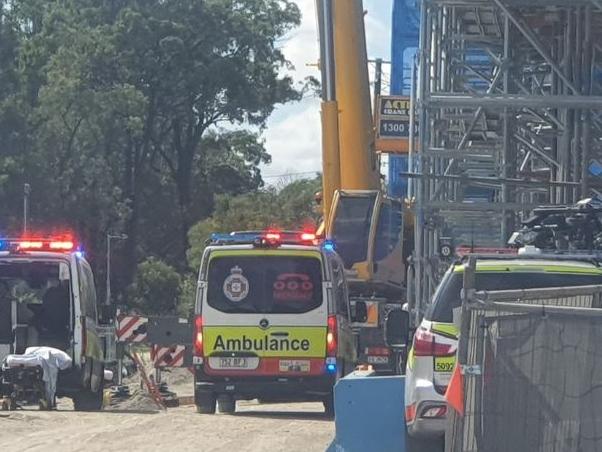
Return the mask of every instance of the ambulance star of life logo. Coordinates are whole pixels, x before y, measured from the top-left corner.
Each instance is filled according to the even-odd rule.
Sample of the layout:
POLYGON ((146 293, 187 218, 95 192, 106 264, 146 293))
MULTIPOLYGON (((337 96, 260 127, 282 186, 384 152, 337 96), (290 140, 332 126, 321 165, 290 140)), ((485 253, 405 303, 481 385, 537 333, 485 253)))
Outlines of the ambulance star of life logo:
POLYGON ((237 266, 230 270, 231 274, 225 279, 223 286, 223 292, 228 299, 233 302, 239 302, 244 300, 247 296, 249 292, 249 283, 246 277, 244 276, 241 268, 237 266))

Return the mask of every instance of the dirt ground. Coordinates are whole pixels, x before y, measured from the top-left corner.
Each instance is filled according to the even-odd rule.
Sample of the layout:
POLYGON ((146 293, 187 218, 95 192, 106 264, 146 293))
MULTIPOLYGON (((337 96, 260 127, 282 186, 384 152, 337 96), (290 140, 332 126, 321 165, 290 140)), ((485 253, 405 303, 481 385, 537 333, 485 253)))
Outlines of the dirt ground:
MULTIPOLYGON (((56 451, 67 452, 84 451, 88 452, 173 450, 178 451, 271 451, 324 451, 334 437, 334 423, 324 417, 322 404, 309 403, 262 405, 255 402, 238 402, 236 415, 200 415, 195 412, 194 406, 186 406, 159 411, 138 385, 131 382, 132 398, 119 402, 115 402, 104 411, 95 413, 74 412, 69 399, 60 399, 58 411, 42 412, 35 408, 18 410, 14 412, 0 412, 0 436, 2 440, 2 451, 56 451)), ((192 393, 192 384, 184 373, 166 376, 170 383, 170 389, 182 397, 192 393)))

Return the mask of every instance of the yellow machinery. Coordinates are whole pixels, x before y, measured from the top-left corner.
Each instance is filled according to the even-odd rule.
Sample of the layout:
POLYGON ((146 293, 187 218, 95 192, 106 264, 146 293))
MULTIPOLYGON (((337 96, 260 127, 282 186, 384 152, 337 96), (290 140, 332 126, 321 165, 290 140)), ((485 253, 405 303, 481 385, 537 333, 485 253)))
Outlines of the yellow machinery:
POLYGON ((320 35, 322 86, 323 188, 324 232, 335 244, 337 251, 345 263, 352 292, 400 299, 405 279, 402 203, 386 197, 382 191, 379 162, 374 146, 374 129, 370 91, 362 0, 316 0, 320 35))

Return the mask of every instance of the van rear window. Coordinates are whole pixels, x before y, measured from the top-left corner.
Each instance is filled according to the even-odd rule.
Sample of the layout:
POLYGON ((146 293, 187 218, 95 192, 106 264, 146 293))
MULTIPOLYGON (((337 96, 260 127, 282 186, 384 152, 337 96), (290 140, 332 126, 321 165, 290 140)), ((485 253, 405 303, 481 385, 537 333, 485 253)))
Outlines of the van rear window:
MULTIPOLYGON (((476 273, 476 290, 504 290, 529 289, 551 287, 570 287, 588 285, 602 285, 602 275, 543 272, 518 272, 476 273)), ((432 321, 453 323, 453 309, 461 307, 461 292, 463 285, 463 273, 457 272, 452 274, 449 278, 442 281, 442 285, 437 292, 430 309, 425 318, 432 321)))
POLYGON ((225 256, 211 259, 207 274, 208 288, 207 299, 210 306, 220 311, 228 313, 306 313, 322 305, 322 269, 320 260, 313 257, 291 256, 225 256))

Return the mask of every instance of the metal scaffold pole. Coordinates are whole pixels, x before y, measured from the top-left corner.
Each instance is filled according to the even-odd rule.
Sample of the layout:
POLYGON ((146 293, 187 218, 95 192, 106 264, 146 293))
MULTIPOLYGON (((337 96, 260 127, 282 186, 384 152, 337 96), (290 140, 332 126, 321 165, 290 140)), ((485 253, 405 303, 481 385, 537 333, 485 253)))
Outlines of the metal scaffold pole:
POLYGON ((447 262, 438 255, 439 237, 453 237, 455 246, 502 247, 524 216, 532 206, 572 203, 582 198, 602 193, 602 180, 595 168, 602 168, 602 45, 602 9, 594 1, 580 0, 519 1, 511 0, 423 0, 421 4, 420 37, 415 105, 419 137, 412 151, 412 187, 416 214, 413 294, 416 307, 422 313, 447 262))

